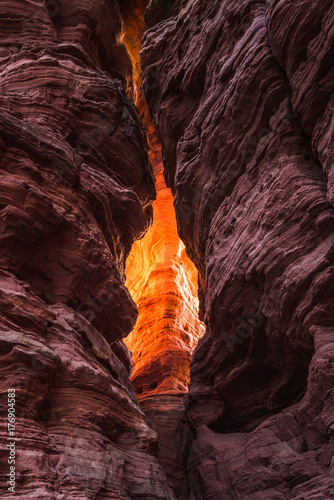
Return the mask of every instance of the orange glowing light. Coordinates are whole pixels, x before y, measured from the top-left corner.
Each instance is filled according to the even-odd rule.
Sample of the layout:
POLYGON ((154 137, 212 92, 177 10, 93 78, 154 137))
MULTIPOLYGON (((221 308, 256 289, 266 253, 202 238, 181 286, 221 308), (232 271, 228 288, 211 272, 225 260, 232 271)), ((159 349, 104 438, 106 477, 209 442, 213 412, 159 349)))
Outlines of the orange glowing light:
POLYGON ((145 237, 134 244, 126 265, 127 286, 138 307, 139 315, 134 329, 124 342, 132 353, 134 366, 131 380, 139 397, 160 393, 176 393, 186 391, 190 380, 189 366, 192 352, 200 338, 204 333, 204 326, 198 318, 197 279, 197 270, 185 253, 184 245, 178 237, 173 202, 173 197, 164 180, 161 153, 161 146, 156 134, 154 125, 150 117, 145 100, 140 90, 141 84, 140 59, 141 39, 145 29, 143 18, 147 0, 136 0, 130 9, 124 10, 122 14, 126 27, 124 40, 133 62, 134 74, 133 98, 139 109, 143 121, 149 131, 150 147, 150 159, 156 179, 157 198, 154 204, 154 222, 145 237))

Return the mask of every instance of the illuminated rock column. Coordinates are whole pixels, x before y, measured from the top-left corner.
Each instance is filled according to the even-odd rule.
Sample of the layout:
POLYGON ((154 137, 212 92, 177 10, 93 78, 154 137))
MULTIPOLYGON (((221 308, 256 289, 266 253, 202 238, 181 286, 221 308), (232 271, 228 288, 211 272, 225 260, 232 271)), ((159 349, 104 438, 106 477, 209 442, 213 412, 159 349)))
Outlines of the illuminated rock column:
POLYGON ((153 153, 157 187, 157 199, 154 204, 154 222, 146 237, 135 243, 127 262, 127 285, 139 309, 138 321, 133 331, 126 340, 126 344, 133 354, 134 369, 132 379, 137 395, 148 395, 148 393, 177 392, 186 390, 189 382, 189 367, 191 354, 199 338, 203 333, 203 327, 198 318, 197 295, 197 272, 185 253, 184 246, 177 234, 172 195, 164 182, 159 144, 156 140, 153 153))
POLYGON ((178 237, 173 202, 173 197, 164 180, 160 143, 155 133, 155 129, 147 110, 146 102, 140 89, 141 85, 140 60, 141 39, 145 28, 143 20, 147 2, 139 0, 129 10, 124 9, 122 13, 126 29, 125 41, 132 60, 137 88, 134 98, 149 132, 150 148, 150 158, 156 179, 157 198, 154 204, 154 223, 145 238, 135 243, 128 259, 126 268, 127 286, 139 309, 138 321, 133 331, 126 339, 126 344, 132 352, 134 365, 132 380, 138 396, 143 397, 150 394, 175 393, 186 391, 189 383, 189 365, 192 352, 205 329, 198 318, 197 282, 197 272, 193 264, 186 255, 183 244, 178 237))

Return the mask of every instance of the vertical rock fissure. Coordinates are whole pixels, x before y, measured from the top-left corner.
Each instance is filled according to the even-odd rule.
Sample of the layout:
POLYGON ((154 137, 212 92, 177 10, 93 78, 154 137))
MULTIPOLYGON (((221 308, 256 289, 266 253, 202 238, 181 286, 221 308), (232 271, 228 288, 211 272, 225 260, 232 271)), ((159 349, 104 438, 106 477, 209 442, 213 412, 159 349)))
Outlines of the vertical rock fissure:
POLYGON ((127 261, 126 272, 127 279, 126 284, 138 308, 138 319, 133 330, 125 340, 126 345, 132 353, 133 363, 133 371, 131 379, 141 407, 148 419, 150 425, 157 433, 160 445, 157 457, 167 475, 177 497, 185 497, 188 491, 186 467, 191 438, 191 430, 188 424, 184 404, 190 381, 190 363, 193 350, 204 333, 204 326, 198 316, 198 300, 197 296, 198 272, 186 254, 184 245, 178 235, 172 194, 165 182, 160 141, 146 103, 147 93, 156 92, 160 83, 159 75, 152 71, 150 75, 150 83, 145 85, 145 98, 142 89, 142 79, 140 61, 140 54, 142 39, 145 30, 144 15, 147 1, 136 0, 128 3, 124 2, 121 9, 125 27, 125 35, 124 40, 130 54, 134 70, 134 77, 130 94, 139 110, 142 121, 147 130, 149 145, 149 156, 156 181, 157 197, 153 205, 154 215, 153 224, 143 239, 134 243, 127 261))
MULTIPOLYGON (((184 245, 178 237, 173 202, 173 197, 164 180, 161 147, 141 89, 141 75, 135 73, 136 79, 133 83, 135 89, 132 93, 137 96, 135 102, 139 110, 143 123, 147 130, 149 141, 149 156, 156 181, 157 196, 153 205, 154 213, 153 224, 143 238, 134 244, 127 260, 126 273, 127 279, 126 284, 139 310, 138 319, 134 329, 125 341, 133 356, 134 367, 132 382, 139 397, 162 393, 176 393, 186 391, 189 384, 189 368, 191 353, 204 332, 202 324, 198 318, 197 281, 197 270, 186 254, 184 245)), ((128 27, 126 21, 125 34, 125 43, 130 47, 134 68, 138 65, 139 51, 140 36, 136 46, 131 36, 134 30, 134 36, 139 36, 134 26, 128 27)), ((123 13, 124 20, 129 22, 128 17, 123 13)), ((131 9, 132 16, 137 11, 131 9)), ((136 17, 136 23, 141 21, 136 17)))
POLYGON ((205 318, 206 332, 195 350, 191 364, 191 383, 186 403, 188 419, 196 434, 188 455, 189 498, 245 499, 333 497, 331 481, 333 442, 331 431, 333 410, 333 286, 333 220, 333 115, 334 91, 333 40, 334 12, 331 0, 326 0, 321 4, 308 0, 293 3, 288 0, 180 1, 174 11, 165 13, 163 0, 151 1, 156 8, 149 21, 150 28, 145 34, 142 51, 144 86, 151 83, 153 74, 160 74, 160 87, 147 94, 148 105, 164 147, 164 162, 169 185, 173 187, 179 233, 199 271, 201 310, 205 318))

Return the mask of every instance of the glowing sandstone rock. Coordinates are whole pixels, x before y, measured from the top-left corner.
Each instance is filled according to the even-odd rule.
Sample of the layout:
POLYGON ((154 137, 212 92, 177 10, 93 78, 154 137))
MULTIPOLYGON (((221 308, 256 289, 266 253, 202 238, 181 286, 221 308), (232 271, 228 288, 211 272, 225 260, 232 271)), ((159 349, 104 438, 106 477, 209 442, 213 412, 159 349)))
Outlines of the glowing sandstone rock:
POLYGON ((150 394, 183 392, 187 390, 189 383, 189 367, 192 352, 200 338, 204 333, 204 328, 198 317, 197 282, 197 270, 185 253, 184 245, 178 237, 173 202, 173 197, 164 180, 161 153, 161 144, 157 138, 152 120, 147 110, 146 102, 140 90, 141 80, 139 53, 141 46, 141 40, 145 27, 143 20, 144 12, 147 2, 138 0, 130 8, 125 5, 122 14, 126 28, 125 41, 131 57, 134 69, 135 87, 134 98, 149 132, 150 146, 150 159, 156 179, 157 198, 153 205, 154 211, 154 223, 144 238, 133 245, 126 267, 126 285, 138 307, 139 315, 134 329, 125 341, 133 356, 133 367, 132 381, 137 395, 141 398, 150 394))

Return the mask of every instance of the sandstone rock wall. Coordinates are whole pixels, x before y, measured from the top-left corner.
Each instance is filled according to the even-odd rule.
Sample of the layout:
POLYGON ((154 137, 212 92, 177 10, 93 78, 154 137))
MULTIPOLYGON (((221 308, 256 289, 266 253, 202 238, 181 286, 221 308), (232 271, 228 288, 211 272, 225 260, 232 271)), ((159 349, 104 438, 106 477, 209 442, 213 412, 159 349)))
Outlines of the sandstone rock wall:
MULTIPOLYGON (((154 221, 146 237, 133 245, 127 264, 126 273, 127 279, 126 284, 139 310, 139 317, 134 329, 125 341, 132 353, 134 366, 132 380, 136 393, 141 400, 148 395, 165 393, 174 394, 187 391, 190 378, 189 366, 192 353, 199 339, 204 334, 204 328, 198 317, 198 307, 197 290, 198 274, 194 265, 187 256, 177 233, 173 197, 164 180, 160 140, 159 140, 143 94, 140 61, 141 40, 145 30, 144 15, 147 1, 135 0, 131 2, 121 2, 122 14, 125 24, 125 43, 129 50, 134 69, 135 101, 146 129, 150 147, 149 155, 156 181, 157 196, 154 205, 154 221)), ((157 91, 158 81, 153 73, 150 91, 157 91)))
MULTIPOLYGON (((126 284, 139 310, 138 319, 134 328, 125 341, 133 355, 133 370, 131 379, 141 407, 148 419, 150 426, 157 432, 159 443, 157 457, 171 485, 176 496, 187 496, 189 488, 187 478, 187 458, 192 439, 192 432, 188 424, 183 398, 187 393, 190 380, 190 362, 192 353, 199 339, 204 334, 204 327, 198 316, 198 301, 197 297, 198 273, 193 263, 187 256, 182 242, 178 236, 172 194, 164 182, 161 144, 142 92, 142 83, 140 61, 141 40, 145 30, 144 13, 148 2, 144 0, 121 1, 121 11, 125 26, 125 34, 124 41, 129 51, 134 69, 134 89, 133 96, 147 130, 147 134, 150 146, 149 156, 156 180, 157 197, 154 203, 154 221, 145 238, 135 242, 128 258, 126 269, 126 284)), ((157 88, 159 77, 152 71, 152 81, 146 90, 153 91, 157 88)), ((149 6, 147 12, 160 7, 153 2, 149 6)))
POLYGON ((307 0, 211 0, 151 1, 144 17, 148 27, 142 52, 143 88, 159 136, 158 140, 139 89, 141 82, 138 54, 145 1, 107 0, 5 0, 0 3, 0 211, 1 219, 0 276, 1 498, 8 499, 8 466, 7 389, 16 389, 16 495, 25 499, 77 499, 281 500, 328 499, 334 497, 333 471, 333 299, 334 249, 333 168, 334 14, 332 2, 307 0), (125 263, 135 240, 141 239, 151 225, 155 192, 153 171, 148 158, 149 135, 157 185, 156 225, 146 240, 136 243, 135 266, 127 265, 128 282, 142 315, 129 341, 136 363, 132 381, 141 397, 140 408, 129 380, 132 369, 131 356, 123 341, 135 324, 138 310, 125 285, 125 263), (162 180, 162 158, 167 182, 173 193, 179 234, 199 272, 200 317, 205 320, 206 333, 192 356, 190 393, 185 397, 189 376, 186 366, 201 330, 194 297, 196 275, 176 234, 170 195, 162 180), (126 40, 119 4, 130 29, 126 40))
POLYGON ((191 384, 187 404, 188 416, 196 435, 188 458, 189 494, 183 498, 216 500, 229 499, 328 499, 334 496, 333 475, 334 287, 333 177, 334 13, 332 1, 288 0, 257 1, 182 1, 165 13, 156 1, 152 17, 147 11, 148 25, 141 56, 147 101, 162 142, 166 180, 173 191, 179 233, 200 273, 200 300, 207 331, 196 350, 191 365, 191 384), (152 90, 152 74, 160 84, 152 90))
POLYGON ((16 389, 16 496, 23 499, 173 499, 173 494, 155 457, 158 445, 156 434, 150 429, 129 381, 132 364, 130 355, 122 340, 131 330, 137 318, 137 309, 125 285, 125 262, 134 240, 143 236, 152 222, 152 203, 155 197, 155 189, 138 112, 126 94, 132 87, 132 64, 123 41, 124 29, 117 2, 112 0, 47 0, 9 0, 0 2, 0 211, 1 219, 0 276, 1 442, 1 499, 14 498, 8 490, 7 389, 16 389))

